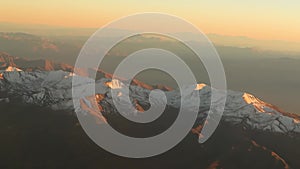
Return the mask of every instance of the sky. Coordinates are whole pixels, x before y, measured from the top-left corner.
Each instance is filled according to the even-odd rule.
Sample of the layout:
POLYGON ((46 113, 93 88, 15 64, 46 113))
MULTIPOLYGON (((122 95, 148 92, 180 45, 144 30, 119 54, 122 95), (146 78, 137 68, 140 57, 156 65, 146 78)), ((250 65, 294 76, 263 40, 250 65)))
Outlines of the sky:
POLYGON ((244 36, 257 39, 272 40, 281 40, 293 42, 300 42, 300 0, 253 0, 249 1, 227 0, 226 1, 220 0, 180 0, 176 1, 172 0, 153 0, 149 1, 133 0, 39 0, 1 0, 0 15, 0 22, 7 22, 27 24, 39 24, 86 28, 94 27, 98 28, 112 21, 130 14, 145 12, 160 12, 167 13, 181 17, 192 23, 205 33, 213 33, 222 35, 239 36, 244 36))

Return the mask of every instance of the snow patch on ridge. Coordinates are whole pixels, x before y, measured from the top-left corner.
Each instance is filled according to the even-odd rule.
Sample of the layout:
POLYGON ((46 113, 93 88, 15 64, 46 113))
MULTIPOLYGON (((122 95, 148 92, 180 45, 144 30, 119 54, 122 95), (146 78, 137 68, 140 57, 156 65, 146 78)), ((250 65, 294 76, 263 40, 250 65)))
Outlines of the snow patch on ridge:
POLYGON ((257 98, 250 94, 246 93, 244 93, 243 98, 247 104, 251 104, 260 112, 267 112, 263 109, 265 108, 264 102, 263 102, 257 98))
POLYGON ((112 79, 112 81, 108 82, 105 83, 107 87, 111 88, 112 89, 120 89, 125 85, 123 83, 116 79, 112 79))
POLYGON ((7 72, 18 71, 22 71, 22 70, 16 67, 8 66, 5 71, 7 72))

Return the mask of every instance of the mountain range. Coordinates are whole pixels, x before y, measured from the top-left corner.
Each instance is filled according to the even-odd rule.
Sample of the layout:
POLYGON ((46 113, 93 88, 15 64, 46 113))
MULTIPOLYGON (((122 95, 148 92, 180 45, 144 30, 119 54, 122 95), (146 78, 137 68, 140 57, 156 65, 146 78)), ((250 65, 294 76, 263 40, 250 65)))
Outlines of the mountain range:
MULTIPOLYGON (((44 108, 54 111, 74 113, 74 111, 93 116, 98 122, 107 123, 114 126, 119 130, 130 135, 137 135, 141 136, 157 134, 172 124, 172 119, 176 118, 176 113, 180 107, 180 100, 185 97, 189 98, 197 96, 195 93, 199 94, 201 101, 199 107, 198 117, 190 133, 183 142, 191 142, 195 149, 200 150, 195 154, 189 155, 194 158, 199 158, 199 163, 198 167, 203 168, 299 168, 300 164, 297 159, 300 154, 295 148, 300 147, 300 116, 296 114, 286 112, 271 104, 267 103, 248 93, 228 90, 227 92, 225 108, 220 124, 212 138, 202 145, 196 144, 197 138, 201 137, 201 131, 208 115, 208 110, 218 110, 218 100, 213 101, 217 107, 210 107, 212 90, 222 92, 221 90, 213 89, 209 86, 205 84, 201 84, 186 86, 187 88, 194 87, 191 93, 184 92, 184 96, 181 96, 179 90, 161 85, 149 85, 137 80, 133 80, 130 84, 126 79, 118 79, 112 80, 112 75, 101 70, 91 69, 82 73, 87 75, 90 73, 97 73, 97 78, 95 82, 98 89, 95 96, 80 95, 72 96, 72 78, 82 78, 82 84, 79 84, 75 87, 85 89, 86 82, 92 82, 93 80, 86 77, 77 75, 73 73, 73 67, 66 64, 57 63, 47 60, 29 60, 12 56, 6 53, 0 53, 0 99, 1 105, 27 105, 44 108), (155 127, 146 126, 137 128, 126 120, 122 119, 113 103, 111 89, 121 88, 126 86, 129 87, 131 100, 136 109, 142 112, 148 109, 150 105, 149 100, 149 96, 152 89, 161 89, 165 94, 167 98, 167 106, 165 112, 157 121, 153 122, 155 127), (90 111, 96 105, 91 105, 91 99, 96 99, 100 113, 90 111), (74 106, 73 101, 74 97, 81 104, 74 106), (204 156, 208 153, 206 160, 202 162, 200 157, 204 156), (258 160, 252 165, 248 160, 258 160)), ((178 154, 178 147, 170 153, 178 154)), ((156 98, 155 103, 160 103, 159 98, 156 98)), ((191 149, 190 144, 186 149, 191 149)), ((195 168, 194 164, 191 168, 195 168)))

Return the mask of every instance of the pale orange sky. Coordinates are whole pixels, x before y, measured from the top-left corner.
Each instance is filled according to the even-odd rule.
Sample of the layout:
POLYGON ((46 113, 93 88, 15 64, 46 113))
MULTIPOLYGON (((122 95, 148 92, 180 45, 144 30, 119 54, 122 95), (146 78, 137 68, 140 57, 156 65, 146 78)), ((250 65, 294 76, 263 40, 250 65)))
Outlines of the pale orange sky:
POLYGON ((185 19, 197 26, 206 33, 214 33, 224 35, 245 36, 257 39, 280 40, 300 42, 300 0, 253 0, 248 2, 233 0, 220 1, 212 0, 208 1, 196 0, 172 1, 174 0, 153 0, 148 2, 137 0, 67 0, 28 0, 24 1, 18 0, 11 0, 7 1, 2 0, 0 10, 0 22, 9 22, 31 24, 38 24, 57 25, 71 27, 99 27, 111 21, 130 14, 142 12, 158 12, 169 13, 185 19))

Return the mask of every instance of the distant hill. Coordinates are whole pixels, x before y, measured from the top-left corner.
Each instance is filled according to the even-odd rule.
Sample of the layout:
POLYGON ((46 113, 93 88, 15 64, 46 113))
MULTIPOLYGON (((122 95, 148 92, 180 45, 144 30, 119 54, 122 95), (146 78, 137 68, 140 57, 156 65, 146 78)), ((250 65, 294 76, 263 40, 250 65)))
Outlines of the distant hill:
POLYGON ((12 54, 10 55, 21 56, 25 58, 36 59, 49 59, 61 61, 66 62, 70 61, 69 57, 76 58, 80 50, 81 46, 76 45, 71 43, 66 43, 62 41, 55 41, 48 38, 24 33, 10 33, 0 32, 0 50, 12 54))

